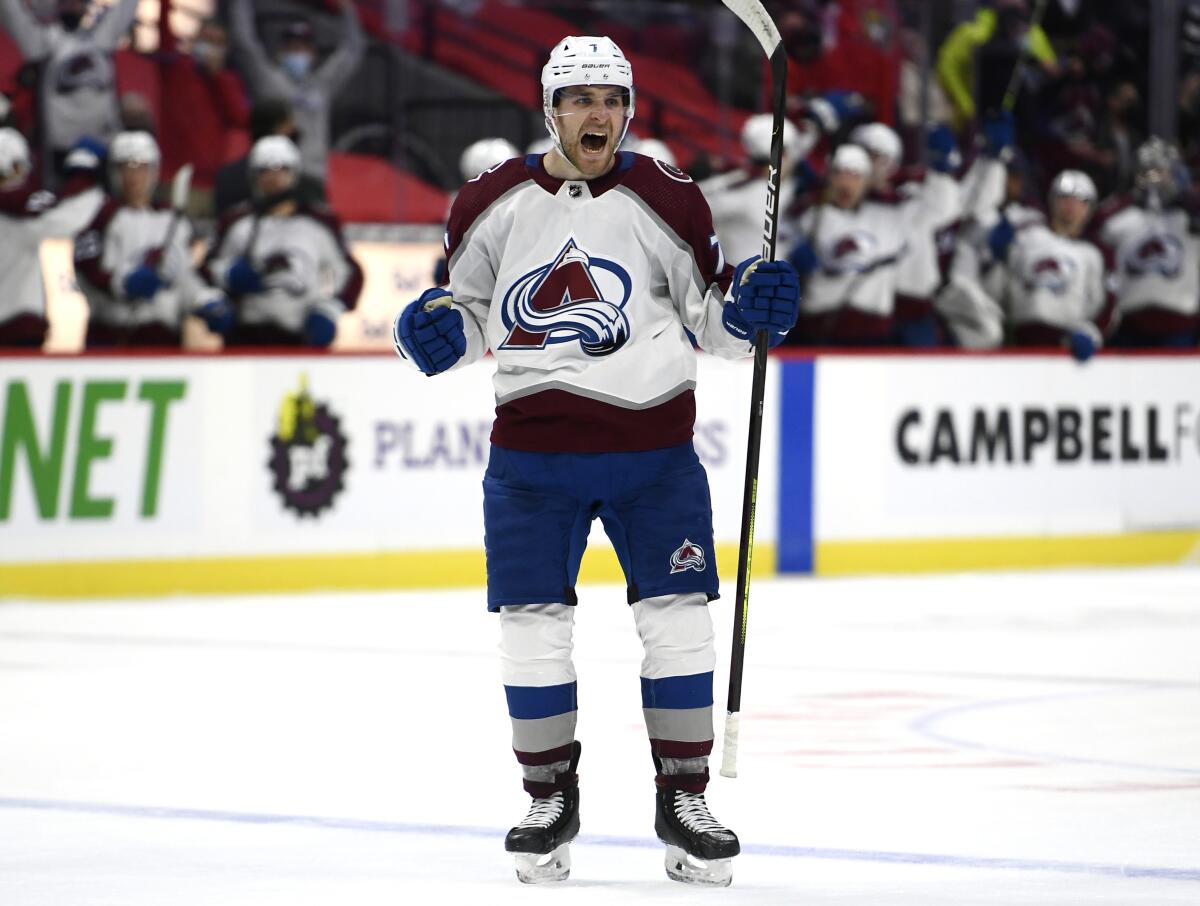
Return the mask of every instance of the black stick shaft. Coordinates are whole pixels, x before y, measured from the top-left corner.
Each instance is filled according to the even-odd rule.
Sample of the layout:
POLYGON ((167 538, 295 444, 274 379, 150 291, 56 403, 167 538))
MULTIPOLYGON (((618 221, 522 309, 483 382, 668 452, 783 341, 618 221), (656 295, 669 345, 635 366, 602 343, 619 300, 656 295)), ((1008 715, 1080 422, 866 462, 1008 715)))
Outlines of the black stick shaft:
MULTIPOLYGON (((752 559, 767 361, 768 339, 766 332, 760 332, 756 338, 741 530, 727 709, 730 716, 740 712, 749 604, 750 579, 752 559)), ((787 84, 787 57, 781 43, 771 55, 773 82, 773 110, 774 124, 768 182, 768 201, 764 219, 763 260, 774 260, 778 227, 780 179, 783 149, 783 126, 787 84)))

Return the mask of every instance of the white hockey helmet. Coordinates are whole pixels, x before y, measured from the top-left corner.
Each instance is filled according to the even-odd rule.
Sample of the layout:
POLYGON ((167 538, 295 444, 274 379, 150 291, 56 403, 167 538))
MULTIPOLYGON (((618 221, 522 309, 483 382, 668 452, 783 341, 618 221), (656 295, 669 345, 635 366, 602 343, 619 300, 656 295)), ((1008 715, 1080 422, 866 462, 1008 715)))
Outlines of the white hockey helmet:
POLYGON ((1098 197, 1097 189, 1090 176, 1079 170, 1068 169, 1061 172, 1056 176, 1051 186, 1049 195, 1051 199, 1064 196, 1079 198, 1091 204, 1095 203, 1098 197))
POLYGON ((111 186, 115 189, 120 185, 119 172, 125 165, 144 165, 151 168, 151 195, 157 183, 161 156, 159 148, 154 138, 149 132, 139 130, 118 132, 111 140, 108 150, 108 172, 111 186))
POLYGON ((468 146, 460 155, 459 165, 463 180, 471 180, 485 171, 519 155, 517 147, 504 138, 495 137, 481 139, 468 146))
MULTIPOLYGON (((740 137, 743 148, 751 161, 758 163, 769 162, 774 128, 774 116, 769 113, 761 113, 749 117, 744 123, 740 137)), ((784 154, 785 159, 796 153, 799 139, 799 134, 795 126, 785 118, 783 130, 784 154)))
POLYGON ((539 155, 544 154, 553 148, 554 144, 551 138, 547 136, 543 136, 532 141, 525 150, 526 155, 539 155))
POLYGON ((875 122, 857 126, 850 135, 850 141, 862 147, 873 157, 882 158, 885 162, 884 166, 894 171, 903 157, 903 147, 899 135, 887 125, 879 122, 875 122))
POLYGON ((557 93, 560 89, 573 86, 612 85, 626 90, 625 125, 615 147, 619 147, 634 115, 635 99, 631 65, 621 50, 610 38, 602 36, 568 36, 555 46, 543 68, 541 78, 543 109, 546 127, 555 149, 563 153, 554 110, 557 93))
POLYGON ((30 149, 24 136, 17 129, 7 128, 0 128, 0 183, 7 183, 19 177, 23 179, 30 171, 31 167, 30 149))
POLYGON ((627 149, 662 162, 673 167, 677 166, 676 158, 667 144, 656 138, 645 138, 638 140, 627 149))
POLYGON ((249 155, 248 164, 251 171, 284 169, 298 171, 301 163, 301 155, 295 143, 287 136, 279 135, 270 135, 259 139, 252 147, 249 155))
POLYGON ((1135 155, 1136 167, 1135 184, 1141 189, 1158 193, 1161 200, 1165 202, 1172 200, 1181 188, 1180 182, 1186 183, 1186 171, 1183 166, 1178 148, 1173 144, 1153 135, 1138 147, 1135 155))
POLYGON ((859 174, 865 176, 870 175, 872 167, 870 159, 866 151, 860 146, 854 143, 844 143, 836 149, 829 163, 830 172, 839 171, 859 174))

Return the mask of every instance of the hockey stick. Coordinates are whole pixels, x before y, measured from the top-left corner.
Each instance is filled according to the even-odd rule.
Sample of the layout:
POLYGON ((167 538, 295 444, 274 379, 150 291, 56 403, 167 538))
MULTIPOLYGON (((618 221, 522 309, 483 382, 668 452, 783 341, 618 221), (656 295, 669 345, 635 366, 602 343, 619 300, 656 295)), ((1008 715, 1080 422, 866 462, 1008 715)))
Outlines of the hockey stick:
MULTIPOLYGON (((751 568, 768 346, 767 332, 761 330, 756 337, 741 530, 727 709, 720 774, 727 777, 736 777, 742 683, 749 601, 749 584, 751 568)), ((779 32, 770 16, 758 0, 721 0, 753 32, 771 63, 773 129, 768 176, 768 194, 764 219, 762 260, 774 260, 778 227, 780 180, 783 149, 783 135, 787 80, 787 57, 779 32)))

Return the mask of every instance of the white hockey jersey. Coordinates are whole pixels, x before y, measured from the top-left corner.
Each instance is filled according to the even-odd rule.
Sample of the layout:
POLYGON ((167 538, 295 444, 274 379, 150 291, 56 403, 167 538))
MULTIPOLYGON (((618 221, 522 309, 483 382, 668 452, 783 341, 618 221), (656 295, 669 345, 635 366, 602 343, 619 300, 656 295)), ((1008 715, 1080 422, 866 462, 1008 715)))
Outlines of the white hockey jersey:
POLYGON ((459 193, 447 228, 446 243, 454 308, 462 313, 468 341, 466 354, 455 367, 463 367, 491 350, 498 364, 494 380, 498 412, 491 439, 500 447, 548 452, 601 452, 643 450, 670 446, 690 440, 695 417, 696 363, 689 332, 704 349, 729 358, 751 355, 752 347, 724 330, 721 318, 733 272, 721 252, 702 193, 688 176, 660 161, 623 151, 611 172, 591 181, 558 180, 545 172, 541 156, 510 160, 468 182, 459 193))
POLYGON ((104 199, 103 191, 93 186, 77 193, 60 199, 46 191, 22 191, 0 192, 0 324, 25 313, 45 318, 45 293, 39 248, 45 238, 70 238, 92 220, 104 199))
POLYGON ((930 172, 924 179, 901 183, 897 189, 898 201, 917 204, 923 208, 923 215, 914 225, 909 235, 907 252, 898 263, 896 276, 897 314, 902 314, 900 300, 906 300, 927 305, 942 281, 937 238, 937 234, 958 220, 962 212, 963 193, 958 182, 939 173, 930 172))
POLYGON ((175 332, 180 330, 184 315, 219 294, 200 279, 193 264, 191 252, 192 227, 185 217, 180 220, 168 248, 164 248, 173 214, 169 209, 158 207, 139 209, 125 206, 110 198, 87 227, 75 239, 74 257, 77 280, 89 306, 89 319, 120 332, 158 323, 175 332), (150 299, 130 299, 125 293, 124 282, 132 271, 147 264, 157 267, 166 285, 150 299))
POLYGON ((1154 334, 1156 322, 1166 329, 1194 329, 1200 309, 1200 237, 1197 233, 1198 221, 1194 213, 1177 206, 1156 210, 1135 204, 1131 198, 1124 198, 1102 210, 1097 228, 1099 240, 1113 251, 1118 314, 1123 322, 1129 321, 1154 334))
MULTIPOLYGON (((740 168, 702 181, 698 184, 709 206, 715 231, 728 260, 735 264, 762 253, 762 237, 768 191, 766 175, 740 168)), ((794 230, 791 223, 781 217, 776 247, 780 254, 786 254, 794 241, 794 230)), ((779 195, 782 203, 791 198, 794 191, 794 182, 785 177, 781 182, 779 195)))
POLYGON ((363 286, 363 274, 344 242, 339 222, 328 209, 303 206, 287 216, 255 215, 247 204, 233 210, 222 220, 205 265, 206 276, 214 284, 225 288, 227 272, 237 258, 245 256, 262 277, 264 291, 245 295, 238 300, 238 321, 247 325, 269 324, 296 335, 301 333, 308 311, 317 306, 332 319, 356 305, 363 286))
POLYGON ((998 288, 1014 329, 1015 341, 1027 345, 1056 344, 1064 335, 1074 332, 1086 332, 1099 344, 1105 334, 1111 311, 1110 289, 1103 253, 1091 242, 1060 236, 1041 223, 1020 230, 1009 252, 1007 265, 1000 274, 998 288))
MULTIPOLYGON (((856 334, 869 333, 884 339, 890 334, 899 265, 909 252, 913 236, 923 231, 930 234, 959 203, 959 187, 953 179, 941 173, 929 173, 923 191, 911 198, 866 199, 852 211, 827 203, 808 208, 800 218, 797 232, 814 244, 821 267, 809 278, 801 302, 802 325, 841 312, 853 313, 852 328, 856 334)), ((819 339, 839 339, 836 335, 819 339)))

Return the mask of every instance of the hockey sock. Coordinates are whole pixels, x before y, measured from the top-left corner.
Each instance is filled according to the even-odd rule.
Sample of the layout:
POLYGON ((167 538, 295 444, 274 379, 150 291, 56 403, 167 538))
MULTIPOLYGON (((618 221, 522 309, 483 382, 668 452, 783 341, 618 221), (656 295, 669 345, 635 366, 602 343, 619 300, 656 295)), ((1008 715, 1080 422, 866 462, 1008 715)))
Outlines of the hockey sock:
POLYGON ((546 797, 578 782, 571 763, 577 715, 576 676, 571 658, 574 608, 560 604, 505 606, 501 610, 501 670, 513 731, 513 750, 522 769, 524 788, 532 797, 546 797))
POLYGON ((642 704, 658 784, 701 794, 709 781, 708 758, 713 748, 713 670, 715 666, 714 636, 705 594, 665 596, 643 600, 633 605, 635 619, 645 652, 641 673, 642 704))

